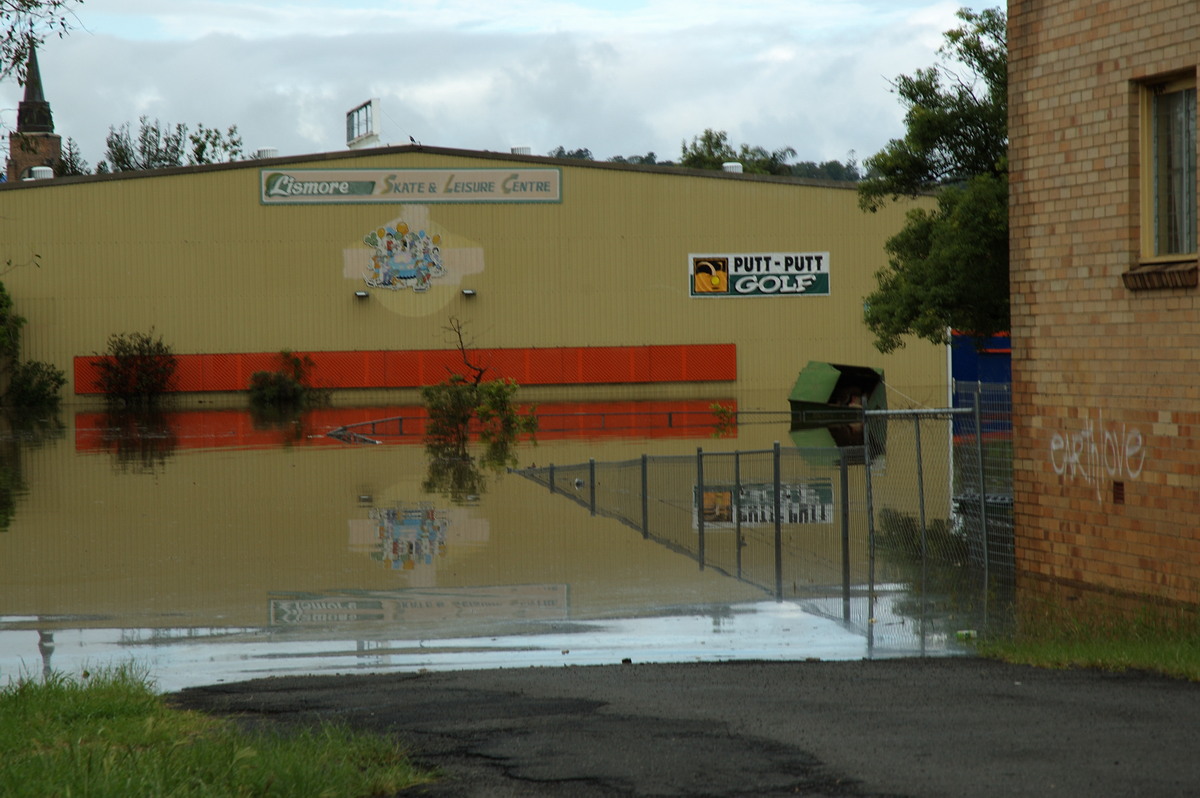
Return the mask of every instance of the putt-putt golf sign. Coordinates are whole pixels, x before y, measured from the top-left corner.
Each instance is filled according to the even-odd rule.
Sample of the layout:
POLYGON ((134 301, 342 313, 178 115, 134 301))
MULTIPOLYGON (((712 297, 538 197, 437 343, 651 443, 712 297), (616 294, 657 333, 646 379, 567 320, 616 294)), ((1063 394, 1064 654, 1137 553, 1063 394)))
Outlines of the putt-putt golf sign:
POLYGON ((689 254, 690 293, 691 297, 804 296, 828 296, 830 292, 829 264, 830 256, 828 252, 786 252, 788 253, 689 254))

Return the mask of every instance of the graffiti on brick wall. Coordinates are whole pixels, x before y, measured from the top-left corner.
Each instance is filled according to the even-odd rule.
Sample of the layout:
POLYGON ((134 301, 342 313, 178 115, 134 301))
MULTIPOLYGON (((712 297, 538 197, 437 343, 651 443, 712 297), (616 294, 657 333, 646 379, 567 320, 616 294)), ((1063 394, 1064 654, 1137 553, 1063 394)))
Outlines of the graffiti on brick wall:
POLYGON ((1123 423, 1105 423, 1102 410, 1097 417, 1083 420, 1081 429, 1070 431, 1055 431, 1050 440, 1050 461, 1055 473, 1073 481, 1082 480, 1085 484, 1094 485, 1098 496, 1100 492, 1100 480, 1107 478, 1116 480, 1139 479, 1145 464, 1146 453, 1143 436, 1139 428, 1123 423))

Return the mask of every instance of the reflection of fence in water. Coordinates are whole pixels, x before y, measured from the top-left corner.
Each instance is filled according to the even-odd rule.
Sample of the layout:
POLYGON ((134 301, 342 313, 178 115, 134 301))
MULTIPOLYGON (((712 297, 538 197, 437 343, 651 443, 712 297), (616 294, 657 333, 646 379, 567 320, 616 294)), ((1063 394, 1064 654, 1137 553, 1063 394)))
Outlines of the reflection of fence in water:
POLYGON ((893 411, 870 418, 871 433, 886 441, 886 452, 874 450, 865 458, 863 447, 717 452, 698 451, 694 456, 644 456, 635 460, 523 469, 518 473, 575 502, 593 514, 616 519, 648 538, 694 559, 702 569, 713 569, 758 587, 777 599, 804 599, 878 641, 912 641, 913 631, 942 638, 953 627, 979 624, 996 578, 1012 583, 1012 517, 996 510, 1012 493, 1003 476, 1011 449, 974 432, 980 413, 941 411, 893 411), (990 492, 982 498, 970 488, 986 484, 990 492))
POLYGON ((530 468, 517 472, 574 502, 595 515, 614 518, 653 541, 696 560, 701 569, 712 569, 761 588, 765 594, 783 600, 835 595, 846 600, 861 592, 869 574, 862 469, 851 466, 854 456, 837 449, 803 450, 777 447, 772 450, 736 452, 701 452, 693 456, 644 456, 635 460, 530 468))

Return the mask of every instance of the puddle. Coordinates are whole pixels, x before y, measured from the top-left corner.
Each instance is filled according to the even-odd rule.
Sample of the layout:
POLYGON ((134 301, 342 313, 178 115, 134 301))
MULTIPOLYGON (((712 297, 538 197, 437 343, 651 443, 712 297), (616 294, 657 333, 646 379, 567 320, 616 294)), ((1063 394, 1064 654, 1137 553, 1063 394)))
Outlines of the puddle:
POLYGON ((724 605, 711 614, 684 611, 669 616, 530 623, 518 632, 430 638, 404 636, 401 629, 393 636, 354 637, 353 629, 333 630, 321 635, 305 635, 264 628, 158 628, 154 629, 62 628, 50 633, 35 631, 37 619, 0 618, 0 674, 11 676, 42 674, 45 664, 69 674, 112 664, 135 663, 149 670, 161 690, 273 676, 395 672, 617 664, 627 660, 636 663, 716 662, 738 660, 851 660, 911 656, 951 656, 967 654, 965 647, 941 633, 921 635, 911 621, 884 611, 877 635, 819 615, 792 601, 724 605))
MULTIPOLYGON (((649 515, 658 526, 645 534, 586 502, 567 498, 515 473, 501 475, 465 504, 423 490, 427 467, 419 444, 356 446, 330 440, 318 424, 276 440, 260 429, 221 433, 240 424, 229 414, 195 412, 183 429, 166 420, 166 434, 127 445, 95 430, 95 414, 67 418, 62 434, 37 443, 13 442, 0 451, 8 477, 0 505, 8 508, 0 535, 0 683, 50 667, 68 673, 131 661, 144 667, 163 689, 277 675, 749 659, 849 659, 963 654, 954 632, 974 621, 919 615, 908 587, 878 581, 871 595, 863 535, 847 538, 825 510, 828 478, 820 477, 820 491, 796 488, 792 522, 776 541, 757 512, 734 521, 703 523, 686 457, 698 449, 731 451, 768 446, 779 431, 767 426, 717 441, 689 427, 586 438, 553 438, 521 451, 522 469, 550 463, 631 462, 645 453, 680 457, 685 466, 658 475, 650 484, 665 492, 649 515)), ((600 501, 624 502, 620 483, 610 471, 600 482, 600 501)))

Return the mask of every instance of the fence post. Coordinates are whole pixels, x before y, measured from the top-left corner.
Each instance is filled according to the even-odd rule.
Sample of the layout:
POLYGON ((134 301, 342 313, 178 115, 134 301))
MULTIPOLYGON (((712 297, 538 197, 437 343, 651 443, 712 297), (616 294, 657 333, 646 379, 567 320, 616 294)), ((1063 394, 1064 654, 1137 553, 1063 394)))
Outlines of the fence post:
POLYGON ((850 512, 848 466, 848 448, 841 448, 839 452, 841 502, 841 531, 843 598, 843 619, 848 622, 850 618, 850 576, 851 572, 850 559, 850 512))
POLYGON ((590 514, 596 516, 596 479, 595 481, 596 466, 594 458, 589 458, 589 498, 590 514))
POLYGON ((989 539, 986 498, 986 475, 984 469, 983 437, 981 403, 982 383, 977 385, 973 403, 976 440, 976 449, 979 480, 980 519, 982 535, 984 580, 983 591, 984 617, 986 622, 987 612, 987 598, 989 586, 990 556, 990 543, 989 539))
POLYGON ((697 447, 696 474, 696 497, 695 495, 698 540, 697 556, 700 570, 705 570, 705 530, 704 507, 704 480, 702 447, 697 447))
POLYGON ((556 492, 555 481, 555 468, 553 463, 550 463, 548 470, 548 484, 549 490, 552 494, 556 492))
POLYGON ((740 449, 734 452, 734 487, 731 499, 731 507, 734 514, 737 577, 740 579, 742 575, 742 550, 744 546, 741 522, 741 505, 740 500, 741 496, 740 449))
MULTIPOLYGON (((863 447, 864 473, 866 496, 866 509, 868 532, 868 596, 869 618, 874 619, 875 546, 876 540, 873 506, 873 488, 871 475, 870 436, 870 425, 865 406, 863 412, 863 447)), ((873 647, 873 626, 868 626, 868 645, 873 647)))
POLYGON ((648 458, 646 454, 641 455, 641 500, 642 528, 643 538, 649 538, 648 525, 648 458))
POLYGON ((919 517, 921 536, 921 554, 923 562, 927 554, 927 525, 923 476, 923 465, 921 445, 921 437, 920 420, 919 416, 913 416, 914 434, 919 517))
POLYGON ((773 498, 773 505, 775 532, 775 565, 776 601, 782 601, 783 595, 782 554, 781 494, 781 477, 780 446, 779 442, 775 442, 773 448, 773 481, 774 485, 773 498))
POLYGON ((925 655, 925 631, 927 600, 926 596, 928 565, 927 523, 923 473, 923 461, 921 443, 921 420, 920 416, 914 416, 914 437, 917 472, 918 505, 921 536, 921 577, 920 592, 921 604, 920 627, 921 654, 925 655))

